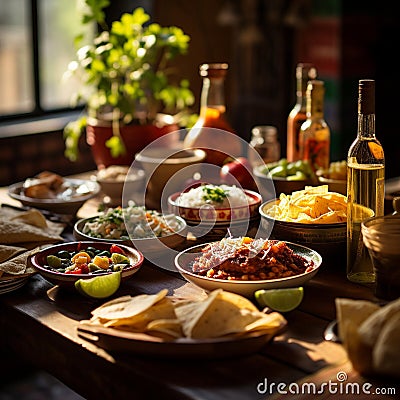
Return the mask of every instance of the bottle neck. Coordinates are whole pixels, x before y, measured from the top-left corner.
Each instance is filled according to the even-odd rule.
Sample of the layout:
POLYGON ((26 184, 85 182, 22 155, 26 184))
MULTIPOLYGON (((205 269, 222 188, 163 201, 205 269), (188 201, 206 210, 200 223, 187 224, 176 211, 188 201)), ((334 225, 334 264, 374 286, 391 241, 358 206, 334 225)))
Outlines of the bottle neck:
POLYGON ((359 113, 358 116, 358 137, 361 138, 375 138, 375 114, 363 114, 359 113))
POLYGON ((318 119, 323 119, 324 117, 324 101, 323 96, 322 94, 313 92, 310 96, 307 97, 307 101, 306 112, 307 118, 318 119))
POLYGON ((215 108, 221 111, 221 112, 225 112, 225 108, 224 85, 224 78, 212 78, 204 77, 201 95, 201 112, 205 112, 206 108, 215 108))

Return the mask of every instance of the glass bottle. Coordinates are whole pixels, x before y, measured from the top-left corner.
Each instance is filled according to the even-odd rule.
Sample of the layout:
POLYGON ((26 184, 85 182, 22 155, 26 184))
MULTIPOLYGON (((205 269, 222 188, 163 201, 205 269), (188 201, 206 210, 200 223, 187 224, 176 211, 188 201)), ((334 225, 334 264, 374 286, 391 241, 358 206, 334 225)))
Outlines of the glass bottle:
POLYGON ((319 169, 328 169, 330 162, 330 129, 324 118, 324 97, 325 93, 324 82, 321 80, 310 80, 307 86, 307 90, 306 94, 307 98, 307 119, 301 126, 299 134, 300 154, 302 160, 308 160, 314 172, 319 169))
POLYGON ((252 165, 256 165, 262 161, 265 163, 269 163, 277 161, 280 159, 281 149, 280 144, 278 138, 278 132, 276 127, 271 125, 262 125, 253 127, 251 139, 250 144, 256 151, 260 157, 257 161, 253 152, 249 152, 249 160, 252 165))
POLYGON ((200 76, 203 78, 200 105, 200 112, 198 120, 185 136, 183 144, 185 148, 199 148, 204 150, 207 154, 205 162, 221 166, 228 157, 236 158, 242 154, 242 147, 241 140, 226 118, 226 108, 224 92, 224 84, 227 73, 228 67, 227 63, 200 64, 200 76))
POLYGON ((350 281, 360 283, 371 283, 375 281, 375 276, 371 260, 367 249, 362 242, 361 223, 367 217, 384 215, 385 179, 385 161, 383 149, 375 134, 375 80, 361 79, 358 86, 358 123, 357 136, 349 149, 347 159, 347 196, 348 200, 347 211, 347 277, 350 281))
POLYGON ((313 64, 309 63, 298 63, 296 69, 296 102, 293 108, 288 115, 287 124, 287 154, 286 158, 290 162, 296 161, 301 159, 300 153, 299 134, 302 123, 307 119, 306 112, 306 94, 307 84, 309 80, 317 78, 317 71, 313 64))

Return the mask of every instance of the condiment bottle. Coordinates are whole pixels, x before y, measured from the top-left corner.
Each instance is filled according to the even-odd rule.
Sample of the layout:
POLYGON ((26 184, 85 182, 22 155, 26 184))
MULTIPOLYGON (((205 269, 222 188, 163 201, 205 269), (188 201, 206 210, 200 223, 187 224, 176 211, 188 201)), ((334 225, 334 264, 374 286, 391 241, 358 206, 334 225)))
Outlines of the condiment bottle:
POLYGON ((367 217, 384 215, 385 179, 385 161, 383 148, 375 134, 375 80, 361 79, 358 86, 358 123, 357 136, 349 149, 347 159, 347 255, 347 277, 350 281, 360 283, 371 283, 375 281, 375 276, 371 260, 367 249, 363 243, 361 228, 361 222, 367 217))
POLYGON ((260 164, 261 162, 268 163, 274 162, 280 160, 281 148, 278 138, 278 132, 276 127, 271 125, 259 125, 252 128, 252 134, 250 144, 256 151, 260 157, 256 157, 256 156, 253 152, 249 152, 249 160, 252 165, 260 164))
POLYGON ((301 160, 308 160, 314 172, 320 169, 328 169, 330 164, 330 129, 324 118, 324 97, 325 93, 324 82, 321 80, 309 80, 307 87, 307 119, 301 126, 299 136, 301 160))
POLYGON ((309 80, 317 78, 317 71, 313 64, 309 63, 298 63, 296 67, 296 102, 293 108, 288 115, 287 124, 287 153, 286 157, 289 162, 297 161, 301 159, 299 137, 300 127, 307 118, 306 111, 306 94, 307 84, 309 80))
POLYGON ((203 78, 201 95, 200 114, 198 120, 185 136, 183 144, 185 148, 199 148, 204 150, 208 154, 204 162, 222 166, 228 157, 234 158, 242 155, 242 145, 241 140, 226 118, 226 109, 224 91, 224 84, 228 68, 228 63, 200 64, 200 76, 203 78))
POLYGON ((400 196, 395 196, 392 201, 393 209, 393 215, 400 214, 400 196))

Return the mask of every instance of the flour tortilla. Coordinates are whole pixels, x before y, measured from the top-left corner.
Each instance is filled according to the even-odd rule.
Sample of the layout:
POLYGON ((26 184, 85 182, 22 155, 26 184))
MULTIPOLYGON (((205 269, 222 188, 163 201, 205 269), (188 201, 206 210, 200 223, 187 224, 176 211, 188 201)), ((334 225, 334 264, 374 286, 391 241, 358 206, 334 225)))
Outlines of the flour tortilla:
POLYGON ((335 300, 337 320, 338 322, 338 331, 340 339, 345 343, 347 339, 346 336, 344 326, 348 321, 352 321, 357 327, 364 321, 372 314, 379 309, 378 305, 366 300, 358 300, 343 298, 336 298, 335 300))
POLYGON ((22 252, 26 251, 26 249, 22 247, 0 245, 0 263, 2 263, 8 260, 14 256, 22 252))
POLYGON ((143 294, 132 297, 130 296, 124 296, 106 303, 92 311, 92 316, 107 320, 114 320, 131 318, 147 310, 166 296, 168 292, 168 289, 164 289, 153 295, 143 294))
POLYGON ((376 343, 383 327, 387 321, 391 318, 391 316, 400 311, 400 298, 385 305, 375 312, 362 323, 359 327, 359 332, 361 337, 365 344, 372 346, 376 343))
POLYGON ((400 378, 400 310, 392 314, 382 328, 375 344, 372 355, 374 370, 381 375, 388 375, 394 377, 400 378))
POLYGON ((36 272, 32 266, 28 265, 28 257, 42 248, 40 246, 34 249, 26 251, 20 254, 1 263, 0 264, 0 271, 3 279, 6 275, 6 274, 20 277, 30 275, 36 272))
POLYGON ((200 339, 220 337, 225 335, 249 332, 251 330, 265 330, 269 328, 273 329, 281 326, 281 324, 276 324, 277 321, 274 316, 268 317, 257 309, 252 302, 241 296, 230 292, 226 292, 221 289, 218 289, 211 292, 206 300, 176 307, 175 312, 182 325, 182 329, 185 335, 190 338, 200 339))

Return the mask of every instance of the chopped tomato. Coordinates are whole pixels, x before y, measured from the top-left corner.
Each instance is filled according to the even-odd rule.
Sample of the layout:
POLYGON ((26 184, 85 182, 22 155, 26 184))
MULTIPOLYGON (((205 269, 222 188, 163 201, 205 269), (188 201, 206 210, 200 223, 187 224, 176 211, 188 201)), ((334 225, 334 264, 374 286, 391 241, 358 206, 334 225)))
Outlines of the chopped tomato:
POLYGON ((125 253, 118 245, 112 244, 110 248, 110 253, 117 253, 125 255, 125 253))
POLYGON ((82 274, 82 269, 79 267, 75 268, 76 269, 66 271, 65 273, 70 274, 82 274))

